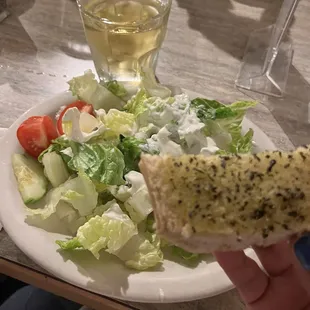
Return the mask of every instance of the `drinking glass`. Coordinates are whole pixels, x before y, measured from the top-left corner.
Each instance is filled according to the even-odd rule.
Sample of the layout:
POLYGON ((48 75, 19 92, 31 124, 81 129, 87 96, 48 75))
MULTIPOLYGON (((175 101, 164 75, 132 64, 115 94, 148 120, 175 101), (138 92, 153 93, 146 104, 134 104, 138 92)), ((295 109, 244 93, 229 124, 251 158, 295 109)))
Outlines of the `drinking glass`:
POLYGON ((251 35, 248 42, 246 50, 236 82, 236 86, 240 89, 261 94, 277 97, 283 97, 288 79, 289 70, 292 62, 293 54, 293 47, 291 39, 288 35, 287 32, 298 4, 300 0, 284 0, 278 17, 275 24, 266 28, 255 30, 251 35))
POLYGON ((166 34, 167 26, 172 0, 77 0, 84 27, 86 38, 89 44, 96 70, 101 81, 106 82, 112 80, 117 80, 124 83, 134 84, 138 86, 141 80, 141 69, 152 69, 155 71, 159 51, 161 47, 166 34))

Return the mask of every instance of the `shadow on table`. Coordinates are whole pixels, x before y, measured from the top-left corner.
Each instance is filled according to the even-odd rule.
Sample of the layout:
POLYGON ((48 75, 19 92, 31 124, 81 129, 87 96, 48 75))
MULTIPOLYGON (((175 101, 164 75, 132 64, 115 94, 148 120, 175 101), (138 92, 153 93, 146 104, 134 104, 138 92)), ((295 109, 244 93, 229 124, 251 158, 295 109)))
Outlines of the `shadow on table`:
POLYGON ((291 141, 296 146, 304 145, 310 143, 309 132, 310 134, 310 105, 310 86, 298 70, 293 66, 291 66, 285 96, 280 99, 269 97, 266 103, 267 106, 278 123, 291 141))
POLYGON ((255 100, 260 102, 267 107, 270 112, 288 138, 295 147, 308 144, 310 143, 309 135, 310 131, 310 85, 296 68, 292 65, 290 69, 285 95, 281 98, 272 97, 240 89, 241 92, 255 100))
MULTIPOLYGON (((226 52, 235 58, 242 59, 249 36, 252 31, 269 26, 275 22, 282 4, 282 0, 267 1, 259 0, 228 0, 216 1, 194 0, 190 1, 184 0, 176 0, 180 7, 186 9, 188 13, 188 21, 189 27, 198 31, 222 50, 226 52), (250 17, 250 11, 249 7, 256 8, 263 9, 260 19, 256 20, 250 17), (244 15, 240 7, 236 15, 233 7, 237 5, 243 5, 248 7, 244 11, 244 15)), ((309 117, 310 88, 309 84, 293 65, 290 70, 288 82, 285 97, 281 99, 271 97, 261 96, 250 92, 242 91, 251 97, 262 102, 268 108, 287 136, 296 146, 309 143, 308 133, 310 132, 309 117)))
POLYGON ((198 31, 222 50, 239 59, 243 57, 247 41, 251 32, 255 30, 269 26, 275 22, 283 0, 266 1, 260 0, 239 0, 235 1, 229 0, 214 1, 196 0, 189 1, 187 0, 176 0, 180 7, 186 9, 188 13, 188 24, 190 28, 198 31), (252 7, 264 9, 259 20, 249 17, 250 11, 252 7), (239 3, 249 7, 245 9, 244 16, 242 9, 238 9, 238 16, 234 11, 234 6, 239 3))
MULTIPOLYGON (((37 47, 28 33, 20 20, 20 17, 34 6, 36 0, 27 0, 21 1, 17 0, 8 1, 8 9, 11 13, 0 25, 0 68, 2 69, 0 72, 0 86, 13 80, 18 81, 20 77, 20 73, 17 72, 22 68, 21 64, 26 58, 29 64, 33 63, 36 64, 38 63, 35 56, 37 53, 37 47)), ((10 85, 15 90, 23 94, 23 90, 19 89, 18 82, 10 85)))
POLYGON ((1 42, 0 49, 0 56, 6 56, 10 59, 16 60, 17 61, 22 60, 26 57, 30 55, 36 54, 37 50, 36 46, 20 21, 20 17, 34 6, 36 0, 27 0, 21 1, 17 0, 13 0, 8 2, 8 10, 10 11, 11 15, 1 23, 0 28, 0 38, 1 42))
MULTIPOLYGON (((1 63, 1 57, 12 62, 14 65, 27 60, 30 65, 40 66, 38 57, 34 57, 40 52, 44 52, 48 53, 52 52, 59 53, 59 49, 69 56, 74 58, 86 60, 91 60, 91 54, 85 38, 81 20, 76 2, 72 0, 55 0, 51 1, 47 0, 39 1, 37 4, 35 0, 13 0, 8 2, 8 8, 11 14, 0 26, 0 65, 1 63)), ((46 56, 51 57, 51 55, 46 56)))

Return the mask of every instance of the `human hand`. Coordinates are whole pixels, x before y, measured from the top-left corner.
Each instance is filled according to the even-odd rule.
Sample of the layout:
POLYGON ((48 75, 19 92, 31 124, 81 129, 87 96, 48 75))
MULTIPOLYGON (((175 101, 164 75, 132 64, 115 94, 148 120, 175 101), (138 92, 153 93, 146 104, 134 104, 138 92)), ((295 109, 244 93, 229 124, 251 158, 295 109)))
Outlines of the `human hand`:
POLYGON ((214 254, 218 262, 236 287, 247 306, 247 310, 274 310, 278 309, 285 310, 310 310, 310 274, 306 269, 310 270, 310 245, 307 237, 303 237, 293 246, 292 242, 286 241, 266 248, 256 247, 254 249, 260 261, 266 272, 262 271, 256 262, 247 256, 243 251, 231 252, 218 252, 214 254), (294 252, 294 248, 298 257, 298 261, 294 252))

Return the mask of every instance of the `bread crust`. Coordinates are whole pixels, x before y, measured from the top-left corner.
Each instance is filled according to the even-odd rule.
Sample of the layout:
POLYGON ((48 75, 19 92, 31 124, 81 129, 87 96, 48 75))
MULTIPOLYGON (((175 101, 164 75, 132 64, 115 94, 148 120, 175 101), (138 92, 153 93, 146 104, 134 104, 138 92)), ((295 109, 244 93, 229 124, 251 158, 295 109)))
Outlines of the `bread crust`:
POLYGON ((260 246, 268 246, 276 243, 293 235, 300 234, 309 229, 310 225, 301 225, 299 230, 284 229, 269 233, 268 237, 263 237, 261 233, 245 234, 238 234, 233 231, 229 231, 222 233, 208 233, 206 232, 200 233, 193 230, 193 226, 183 218, 167 203, 166 198, 175 194, 164 180, 163 176, 168 174, 168 166, 165 162, 165 158, 158 156, 143 155, 140 162, 140 167, 141 171, 144 176, 149 192, 153 206, 156 223, 156 229, 159 236, 193 253, 207 253, 217 251, 224 251, 241 250, 253 245, 260 246))

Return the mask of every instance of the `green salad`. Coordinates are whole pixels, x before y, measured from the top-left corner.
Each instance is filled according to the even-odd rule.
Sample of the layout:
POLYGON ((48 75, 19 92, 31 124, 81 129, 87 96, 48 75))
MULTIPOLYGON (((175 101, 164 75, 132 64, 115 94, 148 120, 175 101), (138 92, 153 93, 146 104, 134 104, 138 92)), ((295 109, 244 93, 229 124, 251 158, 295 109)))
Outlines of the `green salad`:
POLYGON ((104 85, 97 82, 92 71, 86 71, 84 75, 76 77, 69 81, 70 91, 79 99, 60 109, 54 118, 47 115, 31 117, 21 124, 17 132, 18 139, 26 153, 13 155, 12 162, 20 193, 27 210, 27 217, 45 220, 55 215, 72 237, 57 241, 59 248, 66 251, 89 250, 98 260, 103 251, 116 256, 127 266, 137 270, 145 270, 156 266, 163 261, 163 249, 170 248, 173 254, 185 260, 197 259, 197 255, 191 254, 159 238, 156 234, 151 202, 145 182, 138 165, 142 153, 178 156, 184 154, 203 154, 207 156, 215 154, 246 153, 251 152, 252 146, 253 130, 243 133, 241 124, 247 109, 254 106, 255 102, 241 101, 226 105, 214 100, 199 98, 192 100, 178 89, 173 89, 157 84, 153 74, 145 74, 141 87, 132 97, 118 81, 112 81, 104 85), (40 201, 41 207, 35 208, 36 201, 40 201))

